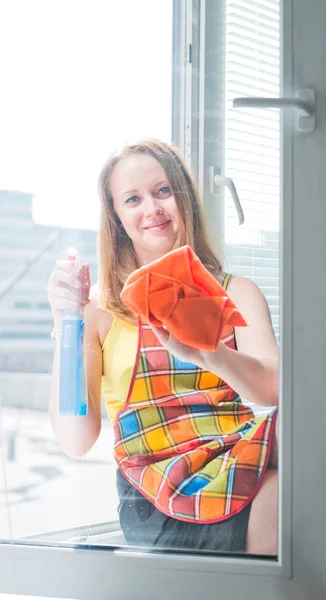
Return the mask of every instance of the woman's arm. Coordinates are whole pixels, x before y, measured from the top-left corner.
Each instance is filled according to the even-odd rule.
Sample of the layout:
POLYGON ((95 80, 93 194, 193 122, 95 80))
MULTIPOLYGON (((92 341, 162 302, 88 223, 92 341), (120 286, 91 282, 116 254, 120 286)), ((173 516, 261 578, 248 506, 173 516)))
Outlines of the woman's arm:
POLYGON ((217 374, 224 380, 245 399, 266 406, 273 406, 278 404, 278 348, 272 326, 269 309, 264 296, 256 284, 246 278, 235 276, 230 281, 228 288, 228 294, 249 325, 245 327, 235 328, 235 332, 238 351, 229 348, 223 344, 219 345, 216 351, 212 353, 208 352, 203 353, 207 369, 217 374))
POLYGON ((273 330, 268 306, 263 294, 253 282, 246 278, 235 276, 230 281, 228 288, 228 294, 249 325, 248 327, 238 327, 235 331, 238 351, 234 350, 221 343, 215 352, 202 351, 183 344, 165 330, 152 327, 159 340, 165 348, 181 360, 192 362, 202 368, 216 374, 241 396, 245 399, 261 405, 274 406, 278 404, 278 349, 273 330))

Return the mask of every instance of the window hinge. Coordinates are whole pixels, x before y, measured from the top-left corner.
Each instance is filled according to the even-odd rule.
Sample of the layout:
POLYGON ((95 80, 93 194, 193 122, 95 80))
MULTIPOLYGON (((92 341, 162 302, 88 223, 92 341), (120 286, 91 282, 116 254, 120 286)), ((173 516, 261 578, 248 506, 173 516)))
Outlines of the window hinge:
POLYGON ((191 64, 192 60, 192 45, 188 43, 185 49, 185 62, 191 64))

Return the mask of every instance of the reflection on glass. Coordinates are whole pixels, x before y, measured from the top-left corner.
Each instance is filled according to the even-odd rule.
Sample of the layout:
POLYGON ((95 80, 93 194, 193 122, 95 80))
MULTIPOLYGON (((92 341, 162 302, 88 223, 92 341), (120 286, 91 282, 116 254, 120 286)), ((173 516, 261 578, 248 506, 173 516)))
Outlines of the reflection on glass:
MULTIPOLYGON (((232 116, 227 103, 224 157, 227 175, 235 179, 247 221, 242 229, 236 229, 229 217, 225 224, 225 266, 210 241, 196 183, 178 152, 167 143, 145 139, 140 145, 116 149, 104 166, 99 183, 101 210, 97 261, 95 233, 86 229, 53 231, 48 225, 31 225, 32 189, 19 184, 19 191, 2 191, 0 198, 4 225, 3 250, 12 249, 8 261, 2 265, 1 334, 4 350, 1 354, 1 480, 0 537, 59 543, 144 546, 154 548, 277 555, 277 436, 278 356, 276 339, 278 311, 278 226, 279 130, 278 117, 237 112, 232 116), (88 414, 80 417, 62 416, 59 409, 60 341, 63 311, 80 306, 84 310, 88 392, 88 414), (40 259, 24 272, 24 258, 31 233, 35 234, 33 255, 47 245, 40 259), (78 275, 73 274, 65 253, 68 246, 76 246, 83 263, 78 275), (267 174, 265 160, 272 154, 275 162, 267 174), (54 346, 57 350, 51 384, 51 374, 54 346), (56 340, 49 340, 54 321, 56 340), (46 409, 51 394, 50 423, 46 409), (21 276, 10 282, 15 269, 21 276), (19 242, 12 239, 19 227, 19 242), (48 310, 46 287, 52 312, 48 310), (126 279, 137 271, 135 280, 126 279)), ((279 10, 277 1, 253 19, 249 10, 232 11, 227 1, 226 96, 276 94, 279 83, 279 10), (239 25, 245 18, 249 35, 240 58, 236 45, 239 25), (251 35, 255 29, 259 34, 259 54, 251 35), (271 33, 269 42, 262 38, 268 20, 271 33)), ((145 121, 129 133, 170 139, 145 121)), ((70 181, 58 177, 53 188, 73 189, 74 175, 70 181)), ((77 193, 69 223, 78 204, 88 205, 77 193)), ((98 156, 103 157, 108 132, 104 134, 98 156)), ((90 178, 94 178, 95 164, 87 174, 86 190, 90 178)), ((53 223, 63 226, 62 218, 52 216, 53 223)), ((167 101, 161 108, 165 115, 170 114, 167 101)), ((171 6, 166 13, 171 21, 171 6)))

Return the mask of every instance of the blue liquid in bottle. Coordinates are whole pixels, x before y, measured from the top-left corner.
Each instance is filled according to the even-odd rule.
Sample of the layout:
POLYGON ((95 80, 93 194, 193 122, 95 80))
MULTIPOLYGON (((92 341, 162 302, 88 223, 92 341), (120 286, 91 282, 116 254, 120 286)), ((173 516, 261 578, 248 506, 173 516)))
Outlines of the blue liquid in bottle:
MULTIPOLYGON (((84 321, 82 311, 78 309, 74 311, 70 310, 66 312, 62 325, 60 344, 60 398, 59 402, 61 415, 74 416, 86 416, 88 408, 86 367, 85 362, 84 331, 84 321)), ((68 259, 77 261, 76 255, 73 256, 68 254, 68 259)))

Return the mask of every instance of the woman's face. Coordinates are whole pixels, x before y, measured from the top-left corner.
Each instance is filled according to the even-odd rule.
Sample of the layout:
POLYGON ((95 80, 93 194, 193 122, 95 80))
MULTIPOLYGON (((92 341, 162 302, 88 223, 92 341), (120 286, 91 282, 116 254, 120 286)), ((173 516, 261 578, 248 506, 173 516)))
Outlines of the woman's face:
POLYGON ((110 189, 113 199, 113 206, 127 234, 133 242, 138 265, 141 266, 161 257, 172 249, 176 241, 180 225, 180 218, 176 203, 165 172, 160 163, 152 157, 145 154, 140 154, 125 158, 119 161, 112 171, 110 181, 110 189))

